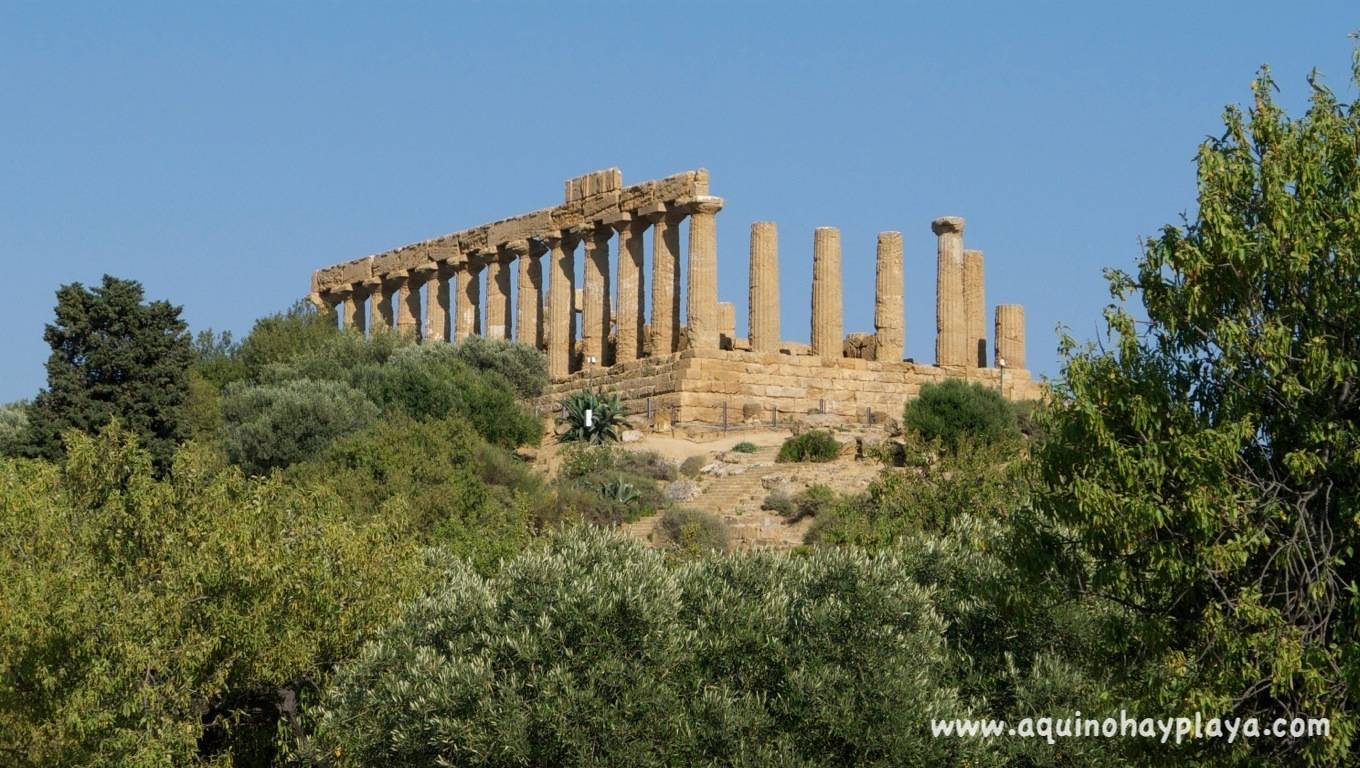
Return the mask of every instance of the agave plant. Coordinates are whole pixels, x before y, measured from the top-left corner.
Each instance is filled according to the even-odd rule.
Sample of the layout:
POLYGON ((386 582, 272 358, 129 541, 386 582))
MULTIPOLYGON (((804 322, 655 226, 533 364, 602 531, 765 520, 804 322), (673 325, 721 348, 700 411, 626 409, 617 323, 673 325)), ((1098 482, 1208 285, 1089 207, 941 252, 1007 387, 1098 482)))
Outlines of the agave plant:
POLYGON ((572 394, 563 400, 562 404, 568 429, 559 439, 564 442, 581 442, 596 444, 620 440, 625 411, 617 395, 600 393, 589 388, 572 394))
POLYGON ((621 476, 600 485, 600 495, 605 499, 627 505, 631 504, 637 500, 641 494, 635 486, 627 482, 621 476))

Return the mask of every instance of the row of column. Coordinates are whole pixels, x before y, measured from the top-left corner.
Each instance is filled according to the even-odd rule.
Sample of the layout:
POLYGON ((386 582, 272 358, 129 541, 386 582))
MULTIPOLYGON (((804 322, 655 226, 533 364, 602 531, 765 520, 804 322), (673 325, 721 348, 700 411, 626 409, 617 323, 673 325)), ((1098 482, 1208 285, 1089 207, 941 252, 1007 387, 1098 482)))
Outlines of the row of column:
POLYGON ((547 351, 550 377, 563 378, 573 370, 575 345, 576 245, 582 245, 584 286, 581 295, 580 345, 584 364, 601 366, 638 359, 649 348, 657 354, 669 354, 680 349, 680 226, 687 217, 690 223, 686 317, 689 347, 717 349, 718 339, 715 214, 722 208, 721 198, 703 196, 678 205, 657 204, 636 213, 625 213, 609 223, 546 233, 538 238, 501 244, 494 253, 476 254, 464 262, 432 264, 409 272, 384 275, 329 296, 342 300, 345 325, 357 329, 394 327, 401 333, 432 341, 460 340, 474 334, 521 341, 547 351), (644 338, 645 315, 644 236, 651 229, 654 255, 651 278, 651 339, 644 338), (617 234, 617 335, 614 345, 609 343, 615 315, 611 303, 610 240, 617 234), (429 283, 424 328, 419 327, 422 307, 421 287, 429 283), (548 294, 545 308, 542 256, 548 255, 548 294), (511 270, 516 268, 518 290, 512 305, 511 270), (481 297, 481 271, 486 270, 485 298, 481 297), (455 295, 458 310, 451 316, 455 295), (485 306, 485 328, 480 324, 485 306))
MULTIPOLYGON (((937 236, 937 311, 936 361, 939 366, 988 367, 985 318, 984 259, 982 251, 963 248, 964 219, 960 217, 943 217, 932 222, 932 230, 937 236)), ((1025 360, 1023 307, 1019 305, 997 305, 995 317, 996 364, 1000 367, 1025 368, 1025 360)))

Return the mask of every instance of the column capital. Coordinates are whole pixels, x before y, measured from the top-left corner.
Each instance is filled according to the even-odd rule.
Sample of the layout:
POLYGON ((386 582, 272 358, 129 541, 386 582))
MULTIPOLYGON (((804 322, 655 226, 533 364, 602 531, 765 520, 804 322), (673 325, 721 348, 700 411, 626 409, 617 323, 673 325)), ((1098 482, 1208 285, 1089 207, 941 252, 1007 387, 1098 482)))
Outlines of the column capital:
POLYGON ((704 195, 685 198, 676 202, 676 207, 690 215, 701 214, 715 214, 721 210, 724 204, 723 198, 709 195, 704 195))
POLYGON ((384 283, 401 283, 406 281, 409 277, 409 270, 398 270, 381 275, 380 278, 384 283))
POLYGON ((548 244, 542 239, 536 237, 531 238, 527 241, 528 249, 528 255, 531 259, 535 259, 545 254, 549 249, 548 244))
POLYGON ((351 295, 354 291, 353 287, 349 285, 340 285, 319 293, 323 296, 334 296, 343 299, 351 295))
POLYGON ((610 227, 621 235, 635 229, 639 221, 635 219, 631 213, 623 212, 619 217, 607 222, 606 226, 610 227))
POLYGON ((964 217, 952 216, 945 216, 934 220, 931 225, 932 230, 937 236, 948 233, 962 233, 964 229, 965 221, 964 217))
POLYGON ((530 245, 528 239, 519 239, 505 242, 499 246, 500 259, 508 260, 506 254, 510 254, 516 258, 528 255, 530 249, 530 245))

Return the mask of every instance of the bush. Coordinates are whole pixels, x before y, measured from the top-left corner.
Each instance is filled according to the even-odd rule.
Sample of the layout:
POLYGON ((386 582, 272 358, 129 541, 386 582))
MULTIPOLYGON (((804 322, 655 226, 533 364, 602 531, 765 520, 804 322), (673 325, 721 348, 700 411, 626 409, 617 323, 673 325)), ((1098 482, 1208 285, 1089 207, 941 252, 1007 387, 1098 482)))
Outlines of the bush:
POLYGON ((761 505, 762 510, 774 512, 782 517, 792 517, 795 513, 795 506, 793 498, 783 492, 775 492, 766 496, 761 505))
POLYGON ((699 475, 703 467, 707 465, 709 459, 704 455, 697 455, 688 457, 680 464, 679 472, 683 477, 693 478, 699 475))
POLYGON ((401 620, 342 669, 326 695, 316 739, 319 751, 334 756, 335 766, 684 765, 886 766, 960 764, 981 749, 974 740, 930 738, 923 724, 933 717, 962 717, 969 711, 946 681, 947 651, 928 592, 911 581, 897 557, 828 550, 797 558, 770 554, 718 555, 669 565, 664 555, 616 534, 580 528, 520 556, 489 580, 453 563, 439 586, 406 608, 401 620))
POLYGON ((27 411, 27 403, 21 401, 0 405, 0 457, 13 456, 18 455, 19 448, 28 424, 27 411))
MULTIPOLYGON (((285 311, 257 320, 246 338, 234 349, 229 346, 223 351, 239 360, 249 378, 257 380, 266 366, 287 361, 324 346, 334 337, 342 335, 338 328, 335 314, 330 311, 320 311, 308 300, 300 299, 285 311)), ((206 350, 200 345, 200 359, 213 357, 212 344, 206 350)))
POLYGON ((284 467, 314 455, 337 437, 363 429, 378 416, 378 409, 359 392, 343 383, 302 379, 278 385, 231 385, 226 391, 222 405, 223 428, 222 444, 231 461, 251 473, 264 473, 274 468, 284 467))
POLYGON ((563 442, 581 442, 595 444, 619 441, 625 413, 617 395, 598 393, 590 388, 570 394, 561 404, 566 413, 564 419, 570 428, 558 438, 563 442), (591 417, 587 424, 587 412, 591 417))
POLYGON ((737 453, 744 453, 748 454, 757 452, 758 448, 754 443, 748 441, 744 441, 734 445, 730 450, 737 453))
POLYGON ((541 438, 542 428, 538 420, 516 402, 511 387, 497 374, 479 372, 457 358, 447 344, 398 347, 385 363, 370 363, 352 371, 349 377, 353 385, 386 410, 402 412, 415 418, 461 418, 469 422, 483 438, 496 445, 512 448, 525 444, 537 444, 541 438))
POLYGON ((815 484, 791 497, 783 493, 775 493, 768 495, 762 504, 762 509, 776 512, 793 524, 807 517, 816 517, 832 510, 841 498, 829 487, 822 484, 815 484))
POLYGON ((704 511, 686 508, 672 508, 665 511, 658 522, 653 534, 657 543, 682 554, 692 556, 726 551, 729 545, 729 530, 725 522, 716 515, 704 511))
POLYGON ((947 450, 956 450, 961 441, 965 439, 988 444, 1013 440, 1018 434, 1016 415, 1013 408, 996 390, 974 383, 966 383, 957 379, 948 379, 940 383, 923 385, 917 398, 906 405, 904 413, 904 427, 926 441, 939 440, 947 450))
POLYGON ((506 379, 520 398, 533 398, 542 395, 548 384, 547 364, 545 355, 527 344, 473 335, 451 346, 454 356, 477 370, 497 373, 506 379))
POLYGON ((829 431, 812 430, 788 439, 782 444, 776 459, 777 462, 813 462, 818 463, 832 461, 839 456, 840 446, 829 431))

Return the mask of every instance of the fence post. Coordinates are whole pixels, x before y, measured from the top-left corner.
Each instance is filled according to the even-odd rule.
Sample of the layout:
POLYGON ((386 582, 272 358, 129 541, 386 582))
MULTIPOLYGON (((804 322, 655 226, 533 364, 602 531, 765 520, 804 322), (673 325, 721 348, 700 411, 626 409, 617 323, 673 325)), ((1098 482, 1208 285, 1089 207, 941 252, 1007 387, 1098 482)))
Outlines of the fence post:
POLYGON ((822 416, 826 414, 826 402, 824 398, 819 399, 819 412, 822 416))
POLYGON ((778 409, 777 405, 772 406, 772 428, 778 428, 778 409))
POLYGON ((649 395, 646 399, 647 420, 649 424, 654 424, 653 400, 649 395))
POLYGON ((722 422, 724 434, 728 431, 729 427, 728 416, 728 404, 725 400, 722 404, 722 422))

